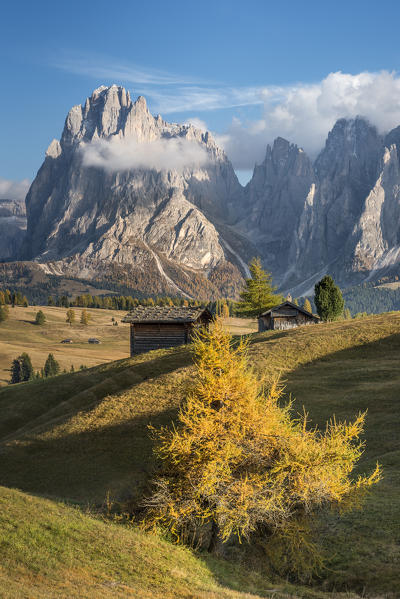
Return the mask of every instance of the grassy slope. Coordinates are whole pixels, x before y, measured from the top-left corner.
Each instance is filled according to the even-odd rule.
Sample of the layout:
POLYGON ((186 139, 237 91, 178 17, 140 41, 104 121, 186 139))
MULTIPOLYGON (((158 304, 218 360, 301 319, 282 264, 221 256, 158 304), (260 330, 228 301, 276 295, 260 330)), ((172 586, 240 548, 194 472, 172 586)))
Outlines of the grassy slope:
MULTIPOLYGON (((258 596, 271 596, 270 590, 276 590, 273 595, 276 599, 293 596, 290 585, 273 585, 259 575, 206 556, 200 558, 185 548, 172 545, 155 536, 134 529, 99 520, 71 507, 0 487, 0 597, 11 599, 31 598, 50 599, 60 598, 71 599, 98 598, 173 599, 177 597, 191 599, 244 599, 258 596), (245 587, 249 594, 236 591, 245 587)), ((304 597, 317 597, 317 594, 304 592, 304 597)))
MULTIPOLYGON (((82 504, 102 502, 107 492, 120 499, 143 492, 154 466, 146 425, 167 422, 174 416, 192 372, 188 350, 184 348, 158 352, 97 367, 88 371, 0 390, 0 440, 1 444, 0 483, 34 493, 72 500, 82 504)), ((328 516, 320 525, 322 535, 334 558, 326 575, 328 585, 344 589, 348 585, 360 591, 365 587, 372 592, 397 592, 399 584, 399 486, 400 449, 398 437, 400 377, 397 358, 400 348, 400 314, 374 316, 362 320, 309 327, 287 332, 273 332, 254 336, 250 351, 256 368, 270 376, 281 370, 286 378, 288 391, 293 391, 299 408, 304 404, 315 422, 322 423, 333 413, 343 418, 351 418, 361 409, 369 409, 366 434, 367 446, 361 469, 370 469, 377 458, 384 465, 385 479, 368 500, 364 512, 347 515, 340 523, 335 516, 328 516)))

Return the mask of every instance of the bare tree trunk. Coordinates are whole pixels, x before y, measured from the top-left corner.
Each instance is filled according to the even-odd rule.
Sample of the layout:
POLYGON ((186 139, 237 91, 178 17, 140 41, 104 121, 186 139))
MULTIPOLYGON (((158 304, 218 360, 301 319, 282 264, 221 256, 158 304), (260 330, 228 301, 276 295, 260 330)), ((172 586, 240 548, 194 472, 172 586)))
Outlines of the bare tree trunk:
POLYGON ((210 542, 208 548, 208 552, 221 556, 224 554, 224 545, 219 534, 219 528, 218 523, 213 520, 212 522, 210 542))

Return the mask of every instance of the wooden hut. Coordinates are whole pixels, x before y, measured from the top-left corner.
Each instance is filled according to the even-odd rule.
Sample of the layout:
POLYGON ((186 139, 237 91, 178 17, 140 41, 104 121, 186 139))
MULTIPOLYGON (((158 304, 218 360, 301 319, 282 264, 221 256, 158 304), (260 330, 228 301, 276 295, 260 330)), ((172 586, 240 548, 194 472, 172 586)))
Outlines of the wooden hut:
POLYGON ((194 330, 209 323, 212 319, 212 315, 207 309, 196 307, 179 307, 139 306, 130 311, 121 321, 130 323, 130 350, 131 356, 151 350, 181 345, 189 343, 194 330))
POLYGON ((288 300, 283 303, 259 315, 258 320, 258 328, 259 332, 270 330, 284 330, 294 328, 298 326, 318 323, 320 318, 288 300))

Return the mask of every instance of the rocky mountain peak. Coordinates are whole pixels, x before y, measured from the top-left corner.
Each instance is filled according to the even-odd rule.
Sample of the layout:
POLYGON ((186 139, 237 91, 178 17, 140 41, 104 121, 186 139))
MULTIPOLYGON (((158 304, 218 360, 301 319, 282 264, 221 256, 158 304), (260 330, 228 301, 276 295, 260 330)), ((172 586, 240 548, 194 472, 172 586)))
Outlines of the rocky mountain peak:
POLYGON ((315 161, 315 170, 319 178, 337 176, 340 172, 343 176, 352 172, 355 178, 366 177, 370 183, 376 174, 376 163, 378 155, 382 153, 382 138, 374 127, 365 118, 357 117, 353 119, 339 119, 329 133, 324 148, 315 161))
POLYGON ((166 270, 165 261, 170 264, 170 271, 183 281, 183 289, 186 294, 192 279, 183 272, 186 267, 203 276, 207 288, 207 277, 216 277, 215 269, 229 272, 229 281, 239 281, 245 260, 236 251, 236 235, 229 230, 229 223, 235 221, 242 190, 231 165, 210 134, 192 126, 166 122, 160 116, 154 117, 148 109, 145 97, 139 96, 133 103, 129 94, 122 86, 100 86, 80 105, 74 106, 68 113, 60 142, 53 140, 48 149, 46 158, 27 196, 28 229, 21 256, 44 262, 57 261, 60 272, 75 274, 102 273, 118 265, 137 279, 143 277, 142 270, 152 269, 159 289, 165 288, 171 293, 179 293, 179 289, 166 270))

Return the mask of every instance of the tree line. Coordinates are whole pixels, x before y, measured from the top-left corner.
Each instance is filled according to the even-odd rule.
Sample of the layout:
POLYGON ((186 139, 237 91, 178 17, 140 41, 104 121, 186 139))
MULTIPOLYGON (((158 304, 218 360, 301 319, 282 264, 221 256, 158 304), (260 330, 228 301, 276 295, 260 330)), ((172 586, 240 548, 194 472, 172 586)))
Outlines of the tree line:
MULTIPOLYGON (((35 372, 32 363, 31 359, 28 353, 24 352, 12 361, 11 368, 11 378, 10 383, 13 384, 48 378, 61 374, 67 373, 66 368, 62 371, 59 363, 55 358, 53 354, 49 353, 43 367, 35 372)), ((84 370, 88 367, 83 364, 79 366, 79 370, 84 370)), ((75 368, 72 364, 69 372, 75 372, 75 368)))
POLYGON ((32 364, 31 359, 28 353, 24 352, 12 361, 11 370, 11 384, 14 384, 22 382, 27 382, 35 379, 46 378, 53 376, 55 376, 60 373, 60 367, 59 362, 55 359, 53 354, 49 353, 44 365, 40 370, 35 373, 32 364))
MULTIPOLYGON (((228 317, 233 316, 253 317, 284 301, 283 295, 277 293, 272 281, 272 275, 264 270, 260 258, 253 258, 249 265, 250 277, 246 279, 238 302, 227 298, 223 298, 209 302, 175 296, 135 297, 128 295, 100 295, 82 294, 71 299, 66 294, 58 297, 48 296, 47 305, 52 306, 64 307, 69 310, 75 307, 128 311, 133 309, 137 306, 180 306, 207 307, 213 315, 228 317)), ((344 306, 343 295, 331 277, 327 275, 316 284, 315 288, 314 305, 319 316, 324 320, 330 320, 342 317, 347 319, 352 317, 350 309, 355 302, 355 297, 362 309, 355 317, 362 317, 366 311, 372 313, 364 305, 373 303, 370 299, 384 296, 391 299, 398 294, 400 307, 400 289, 397 293, 392 290, 386 289, 377 290, 371 285, 361 286, 362 294, 359 287, 345 293, 348 306, 344 306)), ((9 314, 8 307, 18 305, 28 307, 29 303, 27 298, 20 291, 0 290, 0 323, 7 319, 9 314)), ((312 306, 309 298, 304 298, 302 305, 305 310, 312 312, 312 306)), ((88 324, 91 315, 86 312, 81 314, 81 324, 88 324)), ((45 320, 43 312, 39 310, 40 314, 36 316, 36 324, 43 324, 45 320)), ((71 324, 76 321, 73 312, 67 312, 67 322, 71 324)), ((392 301, 388 301, 388 309, 397 309, 392 301)), ((299 305, 299 301, 296 297, 292 302, 299 305)), ((377 298, 375 303, 380 303, 377 298)))

